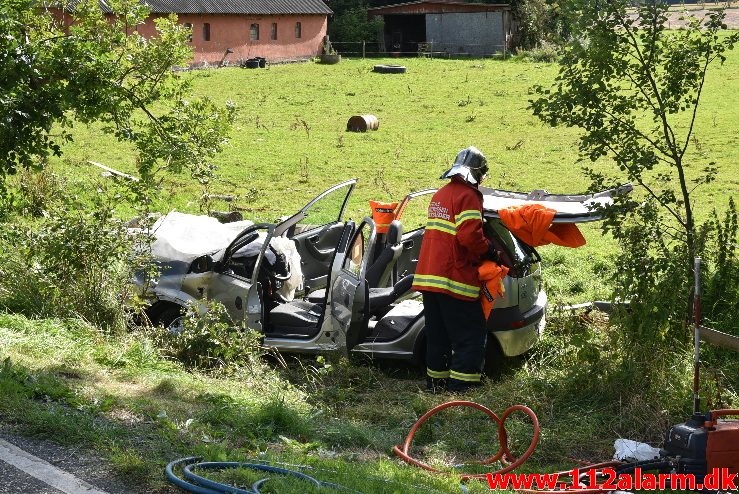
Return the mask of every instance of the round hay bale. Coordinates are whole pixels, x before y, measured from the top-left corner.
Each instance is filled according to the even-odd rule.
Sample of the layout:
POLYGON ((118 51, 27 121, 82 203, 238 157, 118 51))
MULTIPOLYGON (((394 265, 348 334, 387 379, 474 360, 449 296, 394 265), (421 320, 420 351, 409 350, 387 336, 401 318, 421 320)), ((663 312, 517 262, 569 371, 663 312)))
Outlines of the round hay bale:
POLYGON ((379 126, 379 121, 377 117, 373 115, 357 115, 350 117, 347 123, 347 131, 356 132, 365 132, 369 130, 378 130, 379 126))

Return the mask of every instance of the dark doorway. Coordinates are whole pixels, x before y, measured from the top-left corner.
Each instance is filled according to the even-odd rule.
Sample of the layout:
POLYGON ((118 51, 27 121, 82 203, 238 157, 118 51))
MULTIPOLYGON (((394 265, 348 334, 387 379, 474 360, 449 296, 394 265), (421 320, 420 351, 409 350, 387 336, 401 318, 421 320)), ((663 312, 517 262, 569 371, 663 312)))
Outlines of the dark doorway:
POLYGON ((384 15, 384 30, 385 44, 387 52, 417 53, 418 49, 418 43, 422 43, 426 41, 426 28, 425 15, 421 14, 408 15, 400 14, 384 15))

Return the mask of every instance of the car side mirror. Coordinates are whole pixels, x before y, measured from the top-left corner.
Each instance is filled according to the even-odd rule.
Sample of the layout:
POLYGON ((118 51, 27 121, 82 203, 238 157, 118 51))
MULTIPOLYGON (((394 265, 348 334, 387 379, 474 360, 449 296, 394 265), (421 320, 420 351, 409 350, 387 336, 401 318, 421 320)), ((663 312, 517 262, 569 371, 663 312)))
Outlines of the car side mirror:
POLYGON ((203 273, 208 272, 213 270, 215 264, 213 258, 209 255, 203 255, 194 260, 191 265, 189 272, 192 273, 203 273))

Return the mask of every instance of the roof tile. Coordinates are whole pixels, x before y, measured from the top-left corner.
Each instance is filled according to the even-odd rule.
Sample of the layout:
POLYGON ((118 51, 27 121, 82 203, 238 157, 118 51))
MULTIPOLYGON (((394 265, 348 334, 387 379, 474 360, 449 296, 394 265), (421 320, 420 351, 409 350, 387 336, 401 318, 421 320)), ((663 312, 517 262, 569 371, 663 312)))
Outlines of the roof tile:
MULTIPOLYGON (((321 0, 141 0, 150 8, 152 13, 203 14, 242 14, 265 15, 288 14, 317 14, 330 15, 333 11, 321 0)), ((112 12, 107 0, 99 0, 101 9, 107 13, 112 12)))

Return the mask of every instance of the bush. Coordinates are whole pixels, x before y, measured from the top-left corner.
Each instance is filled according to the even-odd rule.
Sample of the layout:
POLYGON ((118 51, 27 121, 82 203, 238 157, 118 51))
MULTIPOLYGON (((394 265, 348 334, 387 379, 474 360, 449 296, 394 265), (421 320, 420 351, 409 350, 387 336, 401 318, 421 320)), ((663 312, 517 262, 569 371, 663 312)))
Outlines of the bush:
MULTIPOLYGON (((0 307, 32 317, 79 317, 107 331, 121 330, 125 327, 127 316, 125 301, 130 300, 129 283, 135 262, 132 256, 133 248, 123 223, 113 218, 112 203, 117 199, 102 193, 97 196, 96 204, 87 212, 69 200, 57 199, 64 204, 45 211, 46 217, 35 223, 0 223, 0 302, 0 307)), ((38 204, 49 203, 40 197, 38 204)))
POLYGON ((267 352, 261 345, 261 334, 234 323, 221 303, 213 301, 206 301, 203 307, 197 303, 189 304, 183 317, 182 329, 177 335, 164 328, 157 328, 156 338, 166 354, 176 358, 188 366, 202 368, 217 368, 224 369, 229 366, 246 367, 253 371, 259 369, 262 364, 260 358, 267 352))
POLYGON ((18 175, 18 185, 17 187, 19 194, 16 200, 15 208, 22 214, 38 217, 42 216, 45 212, 57 204, 60 194, 65 185, 61 178, 47 169, 36 172, 24 169, 18 175))
POLYGON ((736 206, 731 197, 727 211, 722 219, 715 210, 709 228, 711 237, 704 254, 708 263, 705 270, 703 286, 703 317, 706 325, 727 332, 739 333, 739 312, 736 308, 739 297, 739 224, 736 206))
POLYGON ((556 62, 559 58, 561 54, 561 48, 553 43, 543 42, 535 47, 528 49, 522 49, 517 51, 518 58, 525 61, 534 62, 556 62))
MULTIPOLYGON (((693 286, 692 263, 685 243, 669 241, 671 231, 660 218, 658 205, 652 200, 646 200, 632 206, 627 220, 611 229, 625 254, 620 256, 613 280, 615 286, 614 299, 629 301, 629 305, 618 311, 614 320, 620 329, 614 333, 611 343, 624 349, 626 359, 652 361, 651 355, 657 348, 687 348, 692 342, 691 322, 686 316, 691 313, 693 286)), ((739 276, 737 210, 731 199, 723 219, 715 211, 712 218, 697 228, 696 251, 702 257, 703 317, 707 324, 726 331, 739 326, 739 320, 735 308, 739 295, 739 276)))

